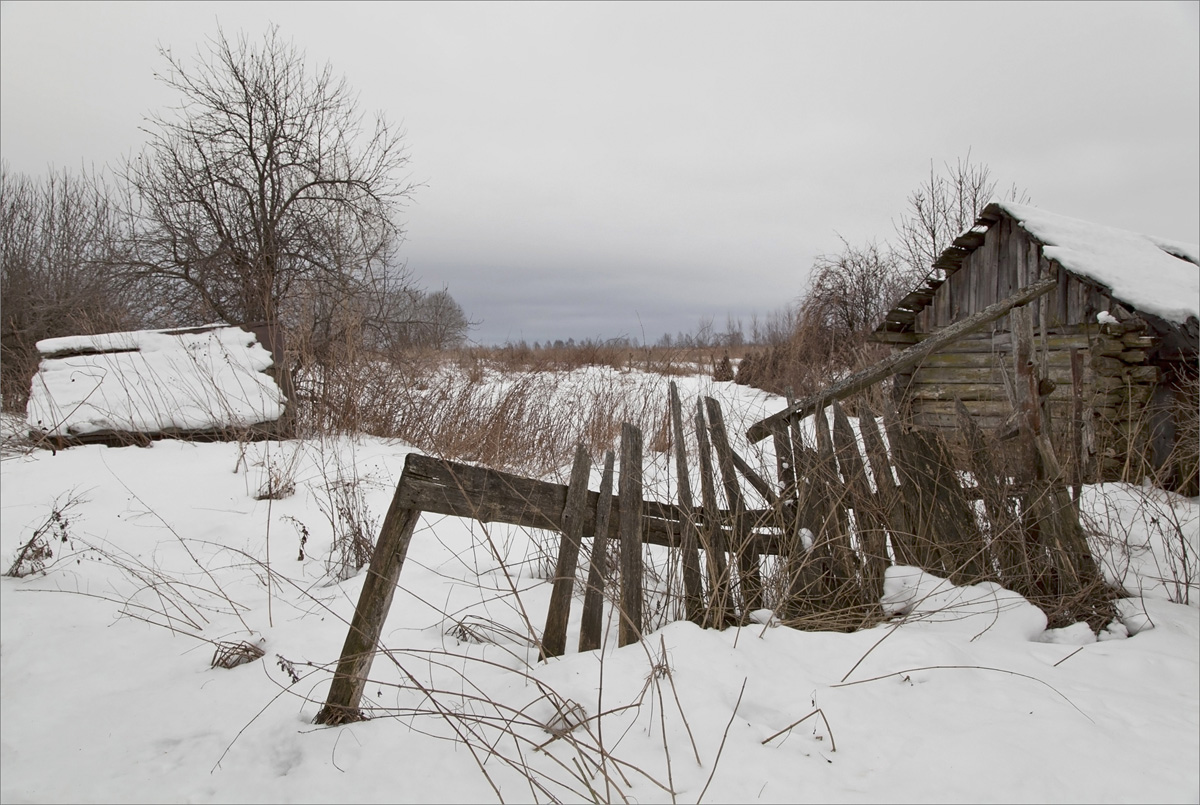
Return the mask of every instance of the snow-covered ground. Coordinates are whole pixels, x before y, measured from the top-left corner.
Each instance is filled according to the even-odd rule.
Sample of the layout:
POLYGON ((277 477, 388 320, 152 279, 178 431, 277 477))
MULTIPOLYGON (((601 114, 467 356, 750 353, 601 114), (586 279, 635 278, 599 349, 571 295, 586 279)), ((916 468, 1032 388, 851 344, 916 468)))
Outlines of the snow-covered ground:
MULTIPOLYGON (((41 526, 53 551, 42 571, 0 582, 0 797, 4 802, 345 801, 431 802, 593 800, 628 802, 1033 801, 1198 802, 1200 792, 1200 600, 1195 577, 1200 502, 1114 485, 1089 489, 1086 499, 1107 573, 1139 596, 1123 602, 1124 619, 1096 639, 1084 626, 1046 632, 1044 616, 1020 597, 987 583, 959 589, 910 567, 890 570, 885 604, 898 619, 858 634, 806 633, 764 623, 718 632, 674 622, 619 650, 614 627, 600 651, 575 653, 581 605, 573 606, 568 655, 542 664, 526 636, 543 628, 550 587, 538 574, 553 536, 444 517, 423 516, 411 546, 366 692, 376 719, 334 728, 313 726, 365 575, 346 573, 331 556, 335 530, 376 532, 410 447, 377 439, 339 438, 320 441, 195 444, 161 440, 152 446, 6 453, 1 463, 0 556, 5 570, 41 526), (263 658, 231 669, 211 667, 217 641, 244 641, 263 649, 263 658), (291 484, 295 491, 276 500, 256 498, 291 484)), ((699 390, 723 397, 732 431, 783 405, 749 389, 680 379, 685 405, 699 390)), ((648 453, 649 472, 670 463, 648 453)))

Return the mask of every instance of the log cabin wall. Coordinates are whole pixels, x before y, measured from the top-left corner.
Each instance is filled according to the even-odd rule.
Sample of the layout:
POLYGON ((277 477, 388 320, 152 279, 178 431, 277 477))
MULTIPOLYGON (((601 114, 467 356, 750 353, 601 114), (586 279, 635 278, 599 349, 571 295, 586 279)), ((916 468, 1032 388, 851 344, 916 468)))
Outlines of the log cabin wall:
MULTIPOLYGON (((915 341, 1042 278, 1056 275, 1059 287, 1032 304, 1038 374, 1055 383, 1048 397, 1051 433, 1060 456, 1067 457, 1078 451, 1083 480, 1140 479, 1150 467, 1147 407, 1153 398, 1160 371, 1151 361, 1157 339, 1144 323, 1098 287, 1066 271, 1043 255, 1041 245, 1012 219, 1002 215, 980 237, 981 241, 946 278, 914 320, 915 341), (1124 321, 1120 325, 1098 325, 1096 315, 1106 309, 1124 321)), ((1012 415, 1013 349, 1010 315, 995 322, 988 331, 961 340, 932 355, 909 374, 897 377, 897 386, 916 426, 954 434, 959 428, 955 413, 955 399, 961 400, 982 428, 999 428, 1012 415)))

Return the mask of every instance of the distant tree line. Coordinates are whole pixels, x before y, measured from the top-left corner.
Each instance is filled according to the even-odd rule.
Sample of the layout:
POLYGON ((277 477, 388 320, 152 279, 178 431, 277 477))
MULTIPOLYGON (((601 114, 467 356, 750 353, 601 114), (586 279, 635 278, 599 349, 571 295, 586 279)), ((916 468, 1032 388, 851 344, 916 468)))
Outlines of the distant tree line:
POLYGON ((405 175, 409 159, 401 134, 380 115, 366 121, 349 86, 326 65, 313 70, 304 54, 272 28, 257 42, 219 32, 193 61, 161 49, 166 68, 157 78, 176 92, 178 104, 147 119, 148 143, 109 176, 61 171, 39 179, 0 167, 0 382, 5 409, 22 409, 37 362, 36 341, 50 337, 124 329, 191 325, 223 321, 234 325, 272 323, 284 331, 290 370, 303 372, 354 353, 447 348, 464 342, 472 322, 446 289, 426 292, 396 254, 404 233, 397 217, 415 188, 405 175))

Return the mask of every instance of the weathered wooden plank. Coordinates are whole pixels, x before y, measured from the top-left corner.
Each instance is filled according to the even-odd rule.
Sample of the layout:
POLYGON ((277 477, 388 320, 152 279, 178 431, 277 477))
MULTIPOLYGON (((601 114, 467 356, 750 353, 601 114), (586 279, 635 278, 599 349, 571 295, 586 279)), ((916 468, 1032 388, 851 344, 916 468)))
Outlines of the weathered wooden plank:
MULTIPOLYGON (((963 402, 970 411, 973 416, 996 417, 1007 417, 1013 413, 1013 405, 1006 400, 989 401, 983 400, 963 400, 963 402)), ((945 401, 921 400, 913 400, 911 407, 913 413, 932 414, 956 414, 956 408, 954 400, 945 401)))
POLYGON ((732 610, 732 581, 726 555, 728 545, 722 528, 717 527, 719 513, 711 448, 704 412, 704 401, 697 398, 697 410, 695 416, 695 429, 698 445, 705 526, 700 533, 706 556, 706 565, 710 581, 710 594, 708 616, 708 626, 722 629, 726 621, 726 613, 732 610))
MULTIPOLYGON (((1078 347, 1087 347, 1101 340, 1125 343, 1125 348, 1140 349, 1147 348, 1153 344, 1135 343, 1126 343, 1116 336, 1104 335, 1098 325, 1092 323, 1066 325, 1051 330, 1048 334, 1049 344, 1052 348, 1063 349, 1078 347)), ((998 326, 984 331, 971 333, 956 340, 951 344, 940 349, 936 354, 966 352, 1011 352, 1013 341, 1011 332, 998 326)), ((937 334, 929 332, 914 333, 918 341, 923 341, 937 334)))
POLYGON ((1082 350, 1073 350, 1071 354, 1072 360, 1072 381, 1071 388, 1073 396, 1070 424, 1070 437, 1072 497, 1078 514, 1083 481, 1087 473, 1084 464, 1083 441, 1084 379, 1084 355, 1082 350))
POLYGON ((984 435, 965 407, 960 405, 957 409, 960 428, 966 442, 968 465, 974 478, 977 491, 984 504, 989 530, 987 549, 1003 583, 1008 583, 1015 578, 1031 577, 1022 530, 1012 502, 1013 491, 1010 474, 1000 464, 995 453, 990 450, 984 435))
POLYGON ((884 572, 888 562, 886 543, 886 530, 881 519, 879 503, 871 492, 864 465, 852 427, 842 407, 836 402, 831 405, 834 415, 833 437, 835 452, 853 512, 862 572, 861 582, 864 603, 873 604, 879 600, 883 593, 884 572))
POLYGON ((1154 384, 1158 379, 1157 367, 1145 367, 1156 371, 1147 373, 1148 376, 1139 377, 1129 376, 1111 376, 1097 375, 1092 379, 1092 383, 1098 392, 1109 394, 1123 393, 1129 390, 1127 396, 1135 394, 1137 389, 1146 388, 1153 388, 1154 384))
POLYGON ((1000 382, 977 384, 956 383, 946 384, 939 384, 914 381, 910 386, 909 396, 912 401, 951 401, 958 399, 976 401, 1007 401, 1006 390, 1000 382))
POLYGON ((917 384, 923 383, 942 384, 988 384, 1001 382, 1001 376, 1004 369, 1000 366, 982 367, 969 365, 960 367, 950 367, 944 366, 934 367, 924 366, 918 367, 914 370, 912 383, 917 384))
MULTIPOLYGON (((796 488, 794 499, 794 521, 792 525, 791 541, 787 544, 788 580, 786 610, 794 613, 802 610, 807 600, 803 595, 803 591, 816 591, 819 587, 820 570, 812 560, 816 554, 807 547, 800 529, 806 529, 811 535, 819 530, 818 520, 819 514, 816 505, 814 464, 815 452, 806 446, 800 420, 794 417, 787 422, 791 442, 796 488)), ((789 396, 789 404, 795 401, 789 396)))
POLYGON ((870 340, 880 343, 901 344, 908 345, 918 343, 919 340, 917 334, 912 332, 890 332, 882 330, 877 330, 870 335, 870 340))
POLYGON ((620 607, 621 611, 618 645, 622 647, 640 641, 643 625, 642 564, 643 560, 642 519, 642 431, 626 422, 621 429, 621 458, 618 502, 618 523, 620 535, 620 607))
POLYGON ((582 541, 591 459, 583 445, 579 443, 576 450, 562 520, 563 526, 545 626, 542 638, 540 655, 542 660, 564 655, 566 648, 566 636, 578 557, 582 541))
POLYGON ((905 325, 912 324, 915 320, 917 315, 915 311, 907 310, 901 308, 897 308, 892 310, 885 315, 885 321, 898 324, 905 325))
MULTIPOLYGON (((993 350, 941 352, 930 356, 915 366, 913 371, 938 370, 982 370, 1004 368, 1011 353, 1008 349, 993 350)), ((1064 366, 1068 365, 1066 361, 1062 361, 1064 366)))
MULTIPOLYGON (((956 414, 941 412, 936 413, 913 410, 912 415, 912 423, 916 428, 942 431, 957 432, 959 425, 956 414)), ((1005 425, 1011 417, 1011 413, 1007 416, 988 416, 972 415, 975 422, 986 431, 993 431, 1005 425)))
POLYGON ((613 499, 612 495, 615 457, 613 451, 607 450, 605 457, 605 463, 598 495, 589 566, 588 584, 585 595, 578 649, 580 653, 600 648, 602 637, 603 611, 603 593, 607 568, 607 547, 613 499))
POLYGON ((733 450, 730 445, 720 404, 715 398, 706 397, 705 402, 711 438, 731 518, 730 529, 734 539, 733 553, 737 557, 742 608, 745 613, 762 607, 762 587, 758 555, 749 539, 750 531, 745 513, 746 507, 737 476, 733 450))
POLYGON ((672 381, 669 386, 669 400, 676 467, 678 497, 682 516, 680 523, 682 561, 685 596, 685 611, 688 620, 702 625, 705 608, 701 574, 697 551, 700 545, 694 515, 694 503, 692 495, 682 420, 682 407, 676 383, 672 381))
POLYGON ((809 414, 822 399, 837 400, 868 387, 891 375, 916 364, 939 348, 995 320, 1017 306, 1025 304, 1055 287, 1055 280, 1049 279, 1024 288, 1018 293, 969 317, 948 326, 939 333, 905 350, 894 354, 874 365, 858 372, 826 389, 820 394, 805 399, 786 409, 751 426, 746 434, 752 443, 768 437, 773 426, 794 413, 802 417, 809 414))
POLYGON ((917 431, 908 435, 906 456, 910 462, 909 476, 916 479, 921 491, 919 497, 924 506, 925 529, 918 529, 919 535, 929 540, 941 558, 943 569, 955 584, 971 583, 986 577, 981 549, 983 544, 973 509, 964 492, 950 457, 944 453, 938 441, 928 433, 917 431))
MULTIPOLYGON (((567 486, 534 480, 494 470, 413 454, 408 456, 402 484, 396 490, 405 505, 422 511, 490 522, 500 522, 523 527, 558 531, 562 529, 561 515, 566 503, 567 486)), ((643 501, 645 542, 674 547, 679 542, 671 525, 684 517, 679 507, 655 501, 643 501)), ((599 496, 597 492, 589 492, 584 533, 594 530, 599 496)), ((620 538, 616 520, 610 522, 608 533, 610 539, 620 538)))
POLYGON ((909 548, 911 528, 908 523, 899 497, 900 489, 894 477, 889 456, 873 412, 864 405, 859 405, 860 430, 875 484, 877 497, 887 528, 896 564, 912 565, 916 562, 909 548))
POLYGON ((364 688, 394 595, 397 583, 420 511, 403 505, 398 487, 382 524, 380 532, 326 701, 313 722, 319 724, 334 725, 363 719, 359 709, 364 688))
POLYGON ((817 537, 813 548, 825 562, 823 577, 825 599, 831 606, 848 605, 855 606, 861 603, 860 589, 851 584, 857 574, 857 559, 850 542, 849 518, 846 512, 848 493, 838 473, 832 439, 824 405, 818 405, 813 418, 816 447, 816 455, 812 470, 816 499, 814 503, 818 516, 819 528, 814 529, 817 537))
MULTIPOLYGON (((925 376, 915 376, 910 384, 908 395, 912 400, 951 400, 956 399, 990 401, 1008 400, 1006 388, 999 373, 991 383, 936 383, 928 382, 925 376)), ((1055 373, 1049 378, 1057 384, 1048 397, 1054 402, 1073 399, 1070 377, 1060 377, 1055 373)), ((1090 392, 1090 385, 1085 374, 1083 393, 1090 392)))
POLYGON ((926 488, 924 477, 914 472, 914 461, 910 456, 910 433, 903 430, 896 413, 890 409, 884 409, 884 421, 892 459, 899 481, 898 499, 901 503, 904 519, 910 529, 902 535, 893 535, 893 546, 898 560, 934 572, 944 572, 941 556, 934 541, 930 535, 931 506, 925 502, 933 497, 926 488))

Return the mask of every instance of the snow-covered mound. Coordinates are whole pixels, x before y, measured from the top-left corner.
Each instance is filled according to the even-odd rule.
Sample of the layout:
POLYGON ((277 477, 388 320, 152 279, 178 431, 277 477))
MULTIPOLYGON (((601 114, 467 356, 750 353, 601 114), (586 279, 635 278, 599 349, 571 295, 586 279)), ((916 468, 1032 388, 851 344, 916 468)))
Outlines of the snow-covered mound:
POLYGON ((239 328, 219 326, 204 332, 142 331, 48 339, 36 344, 44 358, 32 383, 26 416, 31 429, 52 436, 75 436, 101 432, 154 433, 168 429, 199 430, 242 427, 277 420, 283 415, 286 399, 273 379, 263 372, 273 366, 272 354, 260 345, 255 335, 239 328))

